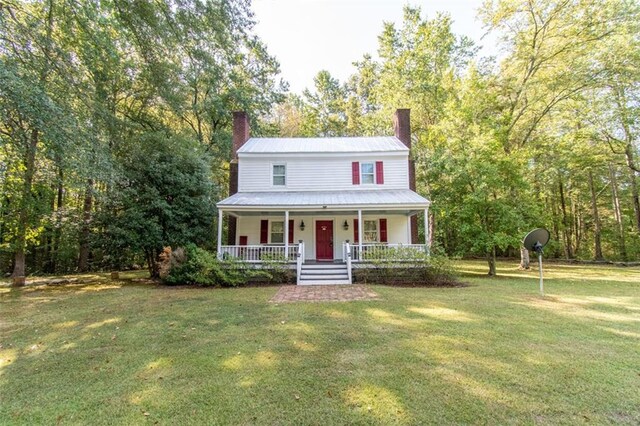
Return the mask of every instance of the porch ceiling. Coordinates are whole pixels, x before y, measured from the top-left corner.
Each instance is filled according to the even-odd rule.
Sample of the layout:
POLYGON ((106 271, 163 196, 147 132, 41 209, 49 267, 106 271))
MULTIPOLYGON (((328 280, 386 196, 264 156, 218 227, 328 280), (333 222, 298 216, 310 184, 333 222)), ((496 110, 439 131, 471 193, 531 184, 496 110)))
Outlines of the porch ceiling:
POLYGON ((218 203, 217 207, 221 210, 240 215, 251 214, 266 214, 288 210, 291 213, 313 215, 326 214, 335 214, 335 212, 350 212, 354 213, 360 210, 364 212, 381 212, 401 214, 413 214, 428 207, 430 203, 427 199, 408 189, 398 190, 379 190, 335 191, 300 191, 266 192, 239 192, 218 203))

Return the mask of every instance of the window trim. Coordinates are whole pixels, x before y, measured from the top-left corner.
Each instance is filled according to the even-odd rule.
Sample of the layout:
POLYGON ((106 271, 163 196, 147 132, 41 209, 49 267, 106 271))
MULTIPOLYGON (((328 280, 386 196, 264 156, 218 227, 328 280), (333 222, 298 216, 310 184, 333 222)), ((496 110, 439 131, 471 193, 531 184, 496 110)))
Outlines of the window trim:
POLYGON ((361 161, 360 164, 360 184, 363 185, 375 185, 376 183, 376 162, 374 161, 361 161), (363 168, 364 165, 371 165, 372 169, 372 173, 368 173, 365 175, 371 175, 373 179, 374 180, 370 183, 364 181, 364 177, 363 168))
POLYGON ((270 184, 271 182, 271 187, 278 188, 287 187, 288 175, 287 168, 288 170, 287 163, 285 162, 272 162, 271 165, 271 177, 270 184), (284 184, 282 185, 278 185, 274 184, 274 178, 277 176, 283 176, 281 175, 275 175, 274 172, 274 167, 277 166, 283 166, 285 170, 284 171, 284 184))

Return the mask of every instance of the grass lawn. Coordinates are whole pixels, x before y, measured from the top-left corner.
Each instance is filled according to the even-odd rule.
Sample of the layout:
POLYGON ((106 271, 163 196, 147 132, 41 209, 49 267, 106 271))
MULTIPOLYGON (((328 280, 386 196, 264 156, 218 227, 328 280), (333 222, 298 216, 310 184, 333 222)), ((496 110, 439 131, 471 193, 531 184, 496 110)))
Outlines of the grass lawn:
POLYGON ((143 424, 413 424, 430 423, 517 424, 640 423, 640 268, 546 265, 546 298, 537 297, 537 271, 519 272, 515 264, 499 263, 500 278, 487 278, 485 262, 458 262, 469 288, 398 288, 371 286, 382 300, 360 302, 269 304, 277 287, 230 289, 172 288, 107 280, 97 275, 94 283, 53 286, 31 286, 16 290, 0 286, 0 424, 143 424))

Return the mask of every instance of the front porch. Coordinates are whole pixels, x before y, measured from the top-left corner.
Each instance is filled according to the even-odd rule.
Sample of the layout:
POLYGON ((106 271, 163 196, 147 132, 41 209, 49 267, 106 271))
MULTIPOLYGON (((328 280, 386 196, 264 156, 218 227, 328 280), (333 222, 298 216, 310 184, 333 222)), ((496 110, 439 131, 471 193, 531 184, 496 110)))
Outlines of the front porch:
POLYGON ((217 249, 218 259, 240 260, 259 266, 271 262, 284 263, 296 268, 299 280, 303 264, 308 266, 311 262, 346 264, 350 283, 352 263, 363 265, 369 261, 398 260, 398 253, 417 251, 428 254, 429 229, 428 216, 429 201, 410 190, 362 190, 360 191, 322 192, 238 193, 218 203, 218 224, 217 249), (423 243, 417 241, 417 215, 423 215, 426 233, 423 243), (229 221, 227 244, 223 245, 222 238, 223 222, 226 215, 229 221))

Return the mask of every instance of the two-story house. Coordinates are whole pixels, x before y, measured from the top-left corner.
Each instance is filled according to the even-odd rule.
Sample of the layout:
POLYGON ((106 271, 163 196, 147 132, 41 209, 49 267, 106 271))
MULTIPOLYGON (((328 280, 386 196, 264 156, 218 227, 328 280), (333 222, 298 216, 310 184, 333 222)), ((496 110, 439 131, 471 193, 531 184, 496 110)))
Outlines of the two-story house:
POLYGON ((230 166, 230 196, 218 203, 218 254, 220 258, 231 257, 257 263, 275 256, 298 264, 298 283, 351 283, 351 262, 362 262, 367 251, 401 246, 427 251, 427 245, 418 243, 417 214, 424 213, 425 227, 427 231, 429 201, 415 192, 415 174, 411 157, 410 110, 398 109, 394 117, 395 136, 311 138, 250 138, 247 113, 235 112, 233 118, 233 160, 230 166), (228 215, 228 245, 222 245, 222 215, 228 215))

